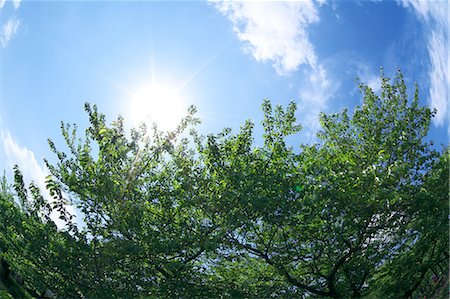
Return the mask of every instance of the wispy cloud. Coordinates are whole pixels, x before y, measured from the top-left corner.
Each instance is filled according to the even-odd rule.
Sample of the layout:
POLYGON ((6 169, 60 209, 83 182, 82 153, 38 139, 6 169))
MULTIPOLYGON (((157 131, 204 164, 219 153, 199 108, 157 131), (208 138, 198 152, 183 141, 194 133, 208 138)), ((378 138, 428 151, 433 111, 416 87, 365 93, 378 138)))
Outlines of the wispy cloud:
POLYGON ((376 93, 377 93, 382 90, 381 89, 381 84, 380 73, 375 73, 371 67, 369 65, 358 58, 352 57, 353 61, 351 64, 356 72, 357 77, 361 80, 360 81, 368 86, 376 93))
POLYGON ((375 75, 371 75, 365 79, 363 77, 361 80, 371 88, 373 92, 378 93, 380 90, 381 92, 381 81, 380 76, 375 75))
POLYGON ((450 83, 448 64, 448 30, 449 24, 448 17, 448 1, 430 1, 408 0, 402 0, 403 6, 413 8, 418 17, 426 27, 428 42, 427 46, 431 64, 429 73, 430 83, 430 88, 429 92, 430 98, 430 106, 437 109, 437 113, 434 121, 437 126, 443 125, 450 112, 448 100, 449 95, 448 90, 450 83))
POLYGON ((1 140, 3 144, 3 151, 4 151, 6 160, 11 168, 15 165, 18 165, 22 172, 25 178, 32 180, 38 185, 40 189, 45 191, 45 177, 49 174, 45 167, 40 165, 37 161, 33 152, 25 147, 22 147, 14 140, 9 131, 5 131, 1 130, 1 140))
POLYGON ((319 17, 315 3, 310 0, 306 1, 281 2, 271 1, 254 2, 252 1, 247 2, 243 1, 227 1, 213 2, 213 5, 225 16, 232 22, 233 28, 239 39, 245 43, 244 50, 249 53, 258 61, 272 61, 275 69, 278 74, 285 74, 297 70, 300 64, 308 64, 314 67, 317 63, 317 58, 313 47, 308 38, 307 29, 310 24, 319 21, 319 17))
POLYGON ((0 41, 3 48, 5 48, 8 44, 11 39, 17 31, 20 25, 20 20, 16 18, 12 17, 10 17, 6 23, 1 27, 0 37, 0 41))
MULTIPOLYGON (((14 165, 18 165, 23 174, 25 181, 34 181, 41 191, 42 195, 49 201, 53 200, 46 189, 46 185, 45 183, 46 177, 49 173, 47 169, 44 165, 40 165, 37 161, 34 152, 18 144, 11 135, 8 130, 2 130, 0 133, 0 139, 8 166, 9 166, 11 170, 14 165)), ((53 213, 51 217, 58 227, 64 227, 64 223, 59 219, 57 214, 53 213)), ((69 213, 74 214, 74 210, 72 206, 67 207, 69 213)))
POLYGON ((21 1, 22 0, 12 0, 13 2, 14 9, 18 10, 17 9, 19 8, 21 1))
POLYGON ((299 105, 299 119, 304 128, 304 133, 306 138, 306 142, 312 142, 316 139, 315 135, 320 127, 319 116, 320 112, 326 112, 328 108, 328 103, 340 86, 340 80, 330 80, 328 72, 324 66, 320 64, 310 71, 305 71, 305 77, 306 79, 302 87, 299 92, 299 96, 300 100, 299 105))
MULTIPOLYGON (((17 10, 19 8, 21 1, 22 0, 12 0, 12 3, 15 10, 17 10)), ((0 9, 3 8, 4 4, 5 6, 6 1, 7 0, 0 0, 0 9)))
POLYGON ((301 65, 305 65, 299 95, 299 119, 304 127, 304 132, 309 143, 315 139, 315 134, 319 128, 319 113, 327 110, 329 102, 334 92, 340 84, 338 79, 332 83, 324 64, 319 61, 313 46, 308 37, 308 29, 311 24, 319 21, 318 6, 324 5, 325 1, 304 0, 284 2, 272 1, 229 1, 213 2, 214 7, 230 20, 237 36, 244 44, 244 51, 250 54, 259 62, 272 62, 275 70, 279 75, 285 75, 298 70, 301 65))
POLYGON ((448 95, 449 97, 448 89, 450 84, 448 66, 448 41, 444 40, 444 34, 435 31, 431 35, 429 41, 429 53, 432 65, 432 68, 430 72, 430 82, 431 80, 430 94, 431 106, 437 109, 436 120, 436 125, 442 125, 448 116, 449 110, 448 95))

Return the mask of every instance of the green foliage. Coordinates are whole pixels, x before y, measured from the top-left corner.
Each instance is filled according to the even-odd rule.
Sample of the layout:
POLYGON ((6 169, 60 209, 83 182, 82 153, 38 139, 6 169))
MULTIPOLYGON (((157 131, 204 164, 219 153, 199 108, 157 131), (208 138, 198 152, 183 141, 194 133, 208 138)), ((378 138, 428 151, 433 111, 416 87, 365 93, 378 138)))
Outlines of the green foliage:
POLYGON ((394 298, 436 294, 448 278, 448 197, 449 151, 435 152, 425 140, 433 112, 419 105, 418 88, 410 101, 402 75, 399 71, 394 81, 381 74, 381 92, 378 96, 364 83, 359 84, 364 101, 350 116, 346 110, 332 115, 322 114, 318 143, 294 149, 286 142, 286 137, 299 133, 302 127, 295 122, 296 104, 273 107, 268 99, 263 102, 263 146, 254 146, 254 124, 247 120, 237 133, 225 128, 221 133, 203 136, 191 128, 198 123, 193 107, 176 130, 166 133, 144 126, 126 132, 121 116, 109 126, 97 107, 85 104, 90 123, 81 138, 75 126, 62 123, 62 131, 68 150, 62 151, 49 139, 50 147, 58 159, 56 164, 46 163, 51 173, 46 182, 52 201, 46 201, 34 183, 26 185, 19 169, 14 169, 14 193, 3 179, 0 206, 0 245, 6 259, 25 280, 26 287, 39 293, 49 288, 61 297, 96 298, 205 298, 263 298, 346 297, 394 298), (77 219, 67 211, 67 204, 76 205, 82 219, 77 219), (52 219, 55 215, 66 225, 58 230, 52 219))
MULTIPOLYGON (((32 298, 30 294, 20 285, 16 282, 14 278, 10 276, 6 277, 2 277, 0 281, 0 298, 5 299, 30 299, 32 298)), ((3 272, 2 266, 0 266, 0 272, 3 272)))

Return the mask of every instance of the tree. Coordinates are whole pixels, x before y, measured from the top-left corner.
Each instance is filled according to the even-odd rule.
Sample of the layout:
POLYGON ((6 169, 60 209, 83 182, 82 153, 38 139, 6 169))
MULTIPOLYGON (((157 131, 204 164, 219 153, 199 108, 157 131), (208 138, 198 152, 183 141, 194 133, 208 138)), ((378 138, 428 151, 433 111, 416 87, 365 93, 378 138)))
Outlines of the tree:
MULTIPOLYGON (((434 295, 439 290, 439 286, 446 283, 448 279, 448 241, 448 209, 449 187, 449 149, 447 148, 437 160, 435 160, 430 171, 424 175, 424 183, 417 194, 411 198, 414 202, 410 212, 414 215, 412 220, 406 225, 411 236, 407 245, 392 255, 390 263, 386 263, 380 267, 380 271, 373 277, 374 291, 374 297, 410 297, 416 292, 423 296, 434 295)), ((444 292, 439 298, 444 298, 449 295, 444 292)))
MULTIPOLYGON (((0 245, 1 261, 10 267, 10 273, 18 273, 20 277, 25 278, 23 286, 31 295, 39 296, 49 289, 57 292, 62 296, 70 296, 78 293, 83 286, 83 280, 78 275, 81 271, 79 262, 86 251, 85 240, 75 238, 66 231, 58 231, 56 225, 50 217, 51 212, 59 208, 58 214, 62 219, 66 212, 64 206, 56 200, 51 204, 44 199, 36 185, 32 182, 26 188, 20 170, 15 166, 14 171, 14 193, 4 177, 0 189, 0 245)), ((28 296, 16 292, 13 298, 28 298, 28 296)), ((15 279, 5 277, 11 282, 15 279)))
POLYGON ((53 142, 49 142, 52 149, 61 161, 55 166, 46 163, 61 189, 81 211, 85 225, 84 234, 89 240, 90 253, 88 257, 92 273, 88 274, 92 279, 91 288, 85 295, 89 297, 134 297, 144 294, 155 296, 161 295, 175 297, 181 294, 200 295, 207 295, 209 291, 203 282, 200 265, 196 263, 214 237, 215 228, 203 214, 197 203, 194 186, 190 184, 190 174, 185 171, 195 167, 194 153, 187 149, 187 139, 175 142, 186 128, 198 121, 192 116, 195 111, 191 109, 189 114, 175 131, 165 134, 154 128, 151 137, 145 126, 133 131, 128 139, 123 126, 123 119, 119 117, 109 128, 106 124, 105 116, 97 112, 96 106, 85 105, 89 118, 90 124, 84 140, 76 139, 76 129, 62 123, 63 135, 70 150, 70 156, 57 150, 53 142))
POLYGON ((448 173, 439 168, 439 189, 431 187, 428 195, 424 194, 430 172, 437 155, 424 140, 433 114, 428 108, 419 107, 418 88, 410 102, 400 71, 393 82, 382 74, 381 96, 376 95, 367 85, 361 83, 360 88, 364 96, 364 102, 350 117, 346 111, 332 115, 321 114, 322 130, 319 134, 320 144, 302 146, 302 151, 297 155, 285 144, 285 137, 298 131, 299 127, 295 125, 295 105, 291 104, 285 112, 280 106, 273 111, 268 100, 263 104, 265 136, 264 148, 252 148, 252 124, 246 124, 237 135, 225 138, 221 136, 210 136, 202 155, 207 171, 219 194, 214 208, 222 222, 228 223, 226 238, 229 252, 245 251, 250 259, 257 257, 273 269, 290 284, 294 293, 330 297, 357 297, 377 294, 380 286, 376 279, 389 273, 389 281, 395 293, 380 293, 392 297, 409 297, 422 282, 427 272, 448 255, 448 240, 445 233, 448 229, 448 204, 446 200, 448 193, 448 173), (422 255, 412 267, 402 267, 418 254, 422 255), (439 240, 439 245, 430 246, 430 240, 439 240), (437 225, 438 230, 431 233, 437 225), (441 217, 435 218, 437 212, 441 217))
POLYGON ((259 147, 254 145, 253 123, 247 120, 236 134, 228 128, 217 134, 201 135, 191 127, 198 123, 193 107, 176 130, 164 133, 153 127, 150 131, 144 125, 127 133, 121 116, 109 126, 97 107, 85 104, 90 123, 81 139, 76 127, 62 123, 62 133, 67 146, 67 151, 60 150, 50 139, 49 143, 58 160, 56 164, 46 162, 51 174, 47 180, 47 188, 55 200, 48 204, 33 183, 26 187, 19 169, 15 170, 15 194, 2 192, 0 219, 7 223, 1 227, 0 244, 5 257, 26 280, 28 289, 41 291, 49 288, 64 297, 114 298, 129 297, 212 297, 216 298, 319 297, 343 298, 347 297, 394 298, 436 293, 440 289, 429 280, 448 278, 448 150, 438 153, 425 140, 433 113, 427 107, 419 107, 418 87, 410 101, 400 71, 393 81, 381 74, 381 92, 378 96, 366 84, 360 83, 364 103, 350 115, 347 111, 320 117, 322 128, 318 135, 319 142, 295 150, 287 142, 285 137, 302 131, 295 118, 296 106, 293 102, 286 107, 272 106, 268 99, 263 102, 263 144, 259 147), (83 220, 76 221, 66 208, 67 202, 77 207, 83 220), (50 216, 56 212, 66 226, 59 231, 50 216))

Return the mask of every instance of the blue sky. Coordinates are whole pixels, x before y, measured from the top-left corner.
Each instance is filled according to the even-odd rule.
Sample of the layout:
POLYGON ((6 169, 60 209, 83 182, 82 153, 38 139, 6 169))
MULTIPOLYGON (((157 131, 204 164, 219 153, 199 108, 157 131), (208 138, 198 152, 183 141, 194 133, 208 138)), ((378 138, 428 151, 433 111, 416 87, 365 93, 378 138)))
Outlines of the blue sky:
POLYGON ((190 103, 196 105, 203 123, 200 127, 201 132, 217 132, 224 127, 238 128, 247 118, 259 123, 262 116, 260 109, 262 99, 267 97, 277 104, 285 104, 294 99, 299 105, 298 118, 304 128, 301 134, 290 139, 293 144, 313 142, 318 128, 318 112, 336 113, 346 106, 350 111, 362 101, 355 84, 355 76, 377 89, 380 66, 391 77, 398 68, 403 70, 408 86, 419 83, 422 104, 438 108, 429 136, 438 144, 448 144, 449 121, 448 88, 449 84, 448 67, 448 1, 338 1, 242 2, 67 1, 0 1, 0 168, 10 174, 11 166, 17 163, 23 170, 26 180, 34 180, 43 187, 46 172, 42 158, 53 158, 46 141, 49 137, 61 146, 60 121, 79 124, 81 130, 88 122, 82 106, 86 101, 97 104, 111 121, 121 113, 129 127, 147 119, 157 120, 165 128, 170 128, 190 103))

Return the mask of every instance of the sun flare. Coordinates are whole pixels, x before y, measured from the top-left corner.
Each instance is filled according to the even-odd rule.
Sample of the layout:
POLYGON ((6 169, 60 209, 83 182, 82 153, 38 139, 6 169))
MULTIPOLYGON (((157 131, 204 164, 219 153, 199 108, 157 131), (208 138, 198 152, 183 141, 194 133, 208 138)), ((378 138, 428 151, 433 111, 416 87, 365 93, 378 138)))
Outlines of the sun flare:
POLYGON ((186 104, 183 98, 177 90, 167 85, 151 84, 138 89, 137 91, 131 93, 131 99, 129 99, 128 111, 133 125, 135 126, 143 122, 148 125, 156 123, 159 129, 164 130, 173 130, 180 122, 182 118, 186 113, 186 104))

